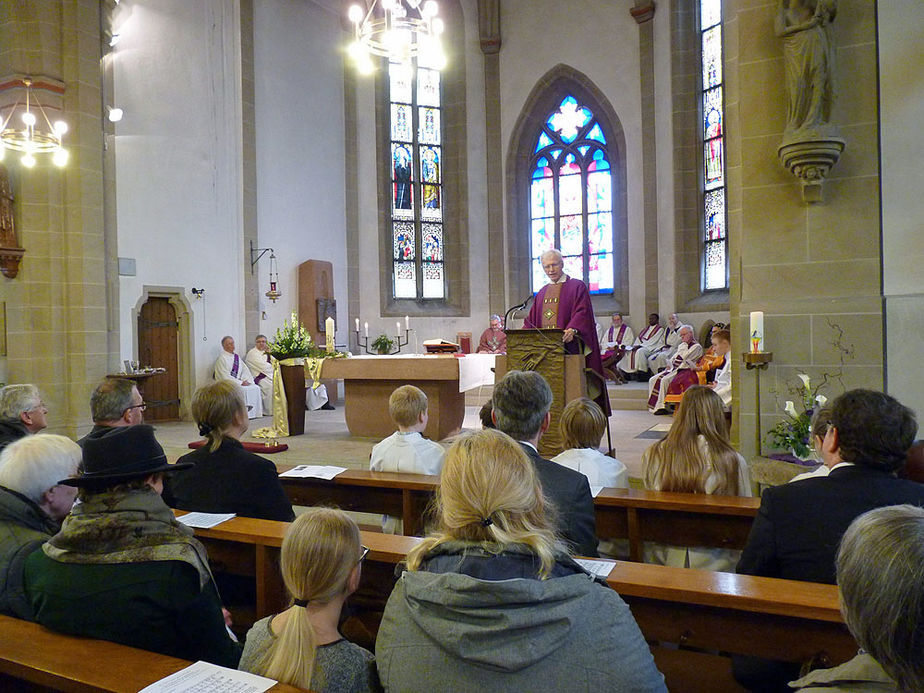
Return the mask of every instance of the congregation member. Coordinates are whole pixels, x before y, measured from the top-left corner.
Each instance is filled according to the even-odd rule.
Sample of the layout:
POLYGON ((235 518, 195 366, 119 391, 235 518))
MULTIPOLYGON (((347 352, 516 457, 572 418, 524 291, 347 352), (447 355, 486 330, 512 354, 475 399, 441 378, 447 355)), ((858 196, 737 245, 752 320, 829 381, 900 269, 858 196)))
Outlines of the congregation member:
POLYGON ((225 380, 209 384, 197 390, 191 403, 191 414, 206 442, 203 446, 179 458, 178 462, 188 467, 175 473, 165 482, 163 497, 168 506, 183 510, 216 513, 234 513, 240 516, 282 521, 294 520, 293 509, 280 483, 275 465, 270 461, 245 449, 240 441, 248 427, 247 412, 240 389, 234 383, 225 380))
POLYGON ((587 479, 591 489, 603 487, 628 488, 628 472, 626 466, 620 461, 600 452, 599 445, 606 428, 606 419, 597 404, 588 398, 582 397, 568 402, 561 415, 560 426, 565 451, 552 458, 553 462, 583 474, 587 479))
POLYGON ((482 427, 491 429, 496 428, 492 418, 493 402, 490 397, 482 406, 479 412, 479 417, 482 427))
POLYGON ((583 281, 564 274, 564 260, 561 252, 553 249, 544 252, 539 259, 550 282, 541 288, 537 294, 524 323, 524 328, 556 328, 564 331, 562 339, 568 353, 582 353, 585 357, 588 390, 590 397, 596 401, 607 416, 611 414, 609 399, 606 390, 606 383, 601 362, 595 318, 588 288, 583 281))
POLYGON ((829 475, 770 488, 764 491, 760 508, 737 569, 738 573, 835 584, 835 550, 848 526, 858 515, 877 507, 900 504, 924 505, 924 485, 895 477, 895 473, 905 462, 908 450, 914 442, 917 426, 913 412, 890 396, 876 391, 857 389, 841 394, 830 406, 830 421, 822 445, 825 464, 830 467, 829 475))
POLYGON ((499 315, 495 314, 490 317, 489 328, 482 333, 479 342, 476 353, 495 354, 505 354, 507 345, 506 334, 502 327, 502 321, 499 315))
POLYGON ((32 608, 24 593, 23 582, 24 562, 29 555, 60 530, 60 524, 70 511, 76 496, 74 487, 59 484, 59 480, 76 475, 81 458, 81 448, 65 436, 50 434, 38 436, 27 436, 8 445, 0 455, 0 613, 29 620, 33 618, 32 608))
MULTIPOLYGON (((254 347, 249 350, 245 356, 245 364, 250 372, 254 374, 254 383, 260 388, 262 396, 262 407, 264 415, 273 415, 274 369, 273 365, 274 359, 270 353, 266 335, 259 334, 255 339, 254 347)), ((334 410, 334 406, 330 404, 326 387, 322 382, 315 387, 306 387, 306 408, 310 410, 334 410)))
POLYGON ((649 385, 648 409, 650 413, 657 414, 667 413, 665 406, 665 397, 674 378, 685 369, 694 369, 703 353, 703 347, 696 342, 692 327, 688 325, 682 325, 679 330, 680 341, 676 351, 665 369, 650 378, 649 385))
POLYGON ((239 668, 290 685, 323 693, 366 693, 380 690, 373 653, 346 640, 339 632, 340 615, 346 601, 359 587, 362 560, 368 550, 361 546, 359 528, 343 511, 330 508, 314 507, 306 509, 288 528, 282 543, 280 564, 283 580, 292 599, 292 605, 281 613, 258 620, 248 632, 239 668))
POLYGON ((726 330, 721 330, 713 336, 715 348, 724 352, 725 358, 722 365, 716 372, 714 381, 706 384, 711 389, 721 398, 726 412, 730 411, 732 396, 731 373, 731 359, 728 355, 731 349, 731 338, 730 333, 726 330))
POLYGON ((707 385, 711 382, 715 382, 720 371, 726 364, 727 355, 730 350, 730 333, 726 330, 719 329, 713 331, 710 346, 698 361, 694 369, 682 369, 677 372, 671 381, 667 391, 671 395, 681 395, 690 387, 694 385, 707 385))
MULTIPOLYGON (((647 449, 642 455, 643 474, 646 488, 653 491, 662 491, 751 497, 752 493, 747 462, 734 448, 729 439, 721 399, 707 387, 693 385, 684 395, 667 436, 647 449)), ((678 567, 689 567, 724 572, 732 571, 740 552, 717 548, 697 548, 645 545, 645 561, 678 567)))
POLYGON ((549 427, 551 419, 550 410, 553 398, 551 388, 538 372, 513 370, 508 372, 494 388, 492 417, 497 428, 519 442, 524 451, 532 462, 544 492, 550 500, 558 516, 557 527, 559 533, 576 555, 595 557, 597 553, 597 539, 595 535, 595 515, 592 497, 587 479, 583 474, 543 458, 538 451, 539 440, 549 427))
POLYGON ((409 551, 406 566, 386 605, 376 643, 376 660, 385 691, 439 691, 481 690, 618 691, 640 693, 666 690, 664 680, 628 607, 616 592, 593 578, 573 560, 557 538, 534 465, 516 442, 499 431, 485 430, 462 435, 449 449, 437 495, 438 530, 409 551))
POLYGON ((626 351, 633 343, 635 336, 631 327, 623 321, 623 316, 619 313, 612 313, 610 327, 603 332, 599 339, 601 352, 601 363, 605 374, 609 377, 624 382, 618 371, 616 365, 623 357, 626 351))
POLYGON ((78 499, 59 532, 25 560, 24 586, 37 622, 52 630, 72 635, 101 639, 193 661, 200 660, 236 668, 241 650, 229 635, 218 594, 211 575, 204 547, 193 536, 192 530, 181 525, 161 498, 164 474, 182 465, 170 465, 149 424, 112 428, 104 435, 86 440, 83 447, 83 470, 79 476, 59 482, 78 487, 78 499))
POLYGON ((253 383, 253 376, 245 363, 235 352, 235 343, 233 338, 229 336, 224 336, 221 341, 222 351, 215 363, 213 374, 215 381, 226 380, 236 383, 243 390, 249 418, 257 418, 263 416, 262 395, 261 388, 253 383))
POLYGON ((641 331, 618 364, 618 369, 622 377, 627 380, 638 379, 645 376, 649 371, 648 355, 664 346, 664 328, 660 323, 660 316, 656 313, 651 313, 648 318, 648 325, 641 331))
POLYGON ((47 427, 47 415, 48 411, 36 386, 31 384, 13 384, 0 388, 0 450, 12 442, 28 435, 34 434, 47 427))
POLYGON ((668 323, 664 333, 664 344, 658 349, 649 354, 648 358, 649 366, 649 371, 654 374, 668 367, 681 342, 680 330, 683 325, 676 313, 671 313, 668 318, 668 323))
POLYGON ((819 669, 790 684, 790 688, 807 693, 827 693, 839 691, 880 691, 884 693, 918 693, 924 690, 924 575, 924 510, 917 506, 897 505, 869 511, 853 521, 844 534, 837 556, 837 576, 842 614, 848 627, 861 649, 858 655, 842 665, 829 669, 819 669))
POLYGON ((141 424, 146 406, 134 382, 125 378, 106 378, 94 389, 90 399, 91 414, 94 424, 90 432, 77 442, 81 445, 90 437, 98 436, 111 428, 141 424))

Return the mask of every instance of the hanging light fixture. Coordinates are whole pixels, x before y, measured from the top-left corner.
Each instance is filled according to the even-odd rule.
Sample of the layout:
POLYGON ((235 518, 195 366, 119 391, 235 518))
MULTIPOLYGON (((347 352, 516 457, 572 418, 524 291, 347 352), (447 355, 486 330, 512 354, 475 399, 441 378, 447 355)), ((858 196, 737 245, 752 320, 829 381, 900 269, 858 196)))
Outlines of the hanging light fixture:
POLYGON ((32 168, 36 162, 35 154, 51 154, 53 163, 59 167, 65 166, 68 160, 68 152, 63 146, 63 137, 68 128, 66 121, 58 120, 52 124, 42 106, 32 91, 32 79, 24 78, 20 81, 25 90, 25 101, 18 100, 12 105, 2 122, 0 133, 0 161, 6 149, 22 152, 21 163, 28 168, 32 168), (22 128, 17 128, 17 123, 13 116, 18 113, 22 128))
POLYGON ((269 269, 269 277, 270 289, 265 294, 274 304, 282 295, 278 288, 278 270, 276 257, 273 251, 271 249, 269 269))
POLYGON ((349 47, 349 52, 360 72, 367 74, 375 70, 371 55, 381 56, 397 62, 406 63, 417 57, 429 66, 441 69, 446 63, 439 36, 443 33, 443 21, 437 17, 438 7, 436 0, 372 0, 367 10, 360 5, 350 6, 348 17, 354 26, 354 40, 349 47))

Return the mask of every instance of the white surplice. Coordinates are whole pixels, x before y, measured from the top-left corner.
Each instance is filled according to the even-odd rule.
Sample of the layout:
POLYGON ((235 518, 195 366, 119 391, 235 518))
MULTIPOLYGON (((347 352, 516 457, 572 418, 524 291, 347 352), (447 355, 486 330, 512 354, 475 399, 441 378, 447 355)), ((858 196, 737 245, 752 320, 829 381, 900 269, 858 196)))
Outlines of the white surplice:
POLYGON ((222 351, 215 363, 213 376, 217 380, 231 380, 237 382, 242 389, 248 409, 248 419, 263 417, 262 394, 261 388, 253 383, 253 376, 243 360, 238 355, 222 351), (243 382, 249 382, 249 385, 244 385, 243 382))
POLYGON ((627 352, 618 364, 618 368, 626 373, 641 372, 647 372, 649 368, 648 361, 648 355, 664 346, 664 327, 660 325, 652 326, 649 325, 639 333, 632 346, 639 346, 639 348, 627 352))

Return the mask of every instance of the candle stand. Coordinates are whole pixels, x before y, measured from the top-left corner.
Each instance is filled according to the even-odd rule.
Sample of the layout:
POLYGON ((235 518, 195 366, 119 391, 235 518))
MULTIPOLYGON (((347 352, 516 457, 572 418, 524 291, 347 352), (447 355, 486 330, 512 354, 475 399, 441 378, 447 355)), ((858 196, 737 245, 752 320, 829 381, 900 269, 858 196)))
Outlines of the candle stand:
POLYGON ((742 355, 745 366, 747 370, 755 370, 756 384, 756 405, 755 409, 756 417, 755 437, 756 453, 759 457, 761 453, 761 434, 760 411, 760 370, 767 370, 769 365, 773 361, 773 356, 772 352, 745 352, 742 355))
MULTIPOLYGON (((409 342, 410 329, 406 328, 404 337, 397 333, 395 342, 396 346, 395 351, 391 351, 386 355, 395 355, 401 352, 402 347, 407 346, 409 342)), ((358 328, 355 332, 357 347, 361 347, 367 355, 382 355, 375 351, 370 351, 369 346, 369 339, 368 335, 361 337, 358 328)))

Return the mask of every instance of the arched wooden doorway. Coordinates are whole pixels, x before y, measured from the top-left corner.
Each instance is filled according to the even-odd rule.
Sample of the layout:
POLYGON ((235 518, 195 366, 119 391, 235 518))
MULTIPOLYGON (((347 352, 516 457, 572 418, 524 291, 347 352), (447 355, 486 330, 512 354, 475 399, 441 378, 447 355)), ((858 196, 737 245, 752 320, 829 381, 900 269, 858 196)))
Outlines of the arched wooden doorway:
POLYGON ((167 373, 148 379, 144 384, 143 396, 147 406, 144 419, 148 421, 167 421, 179 419, 178 354, 178 322, 176 312, 168 297, 151 297, 142 305, 138 315, 138 356, 141 366, 164 367, 167 373))

